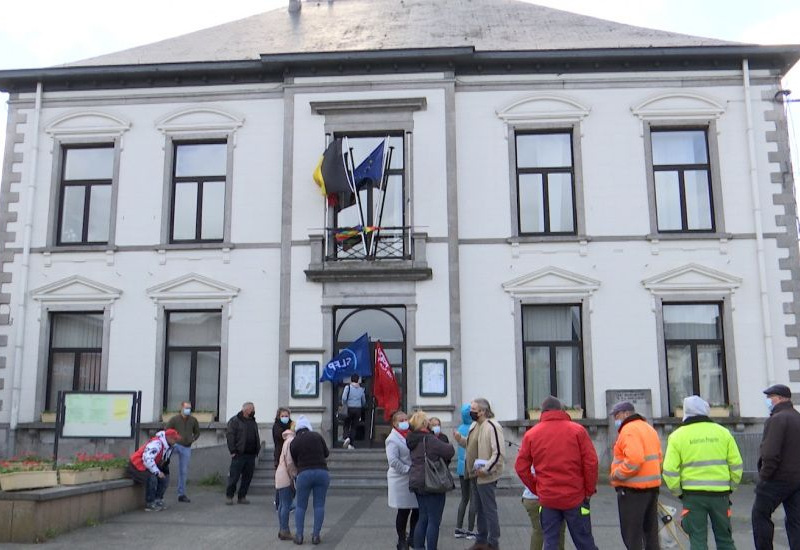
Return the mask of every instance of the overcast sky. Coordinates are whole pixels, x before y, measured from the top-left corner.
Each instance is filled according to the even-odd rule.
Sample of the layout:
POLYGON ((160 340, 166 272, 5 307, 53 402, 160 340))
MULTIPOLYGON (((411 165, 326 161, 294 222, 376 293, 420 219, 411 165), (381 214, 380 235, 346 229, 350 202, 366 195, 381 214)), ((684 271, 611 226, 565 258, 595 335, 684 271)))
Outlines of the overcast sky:
MULTIPOLYGON (((30 0, 26 2, 4 2, 0 19, 0 69, 33 68, 59 64, 104 54, 157 41, 288 5, 288 0, 234 0, 226 2, 215 0, 140 0, 136 2, 118 3, 105 0, 30 0)), ((800 43, 800 0, 602 0, 537 0, 533 3, 639 26, 742 42, 769 44, 800 43)), ((0 166, 2 162, 7 97, 0 93, 0 166)), ((800 100, 800 67, 795 67, 783 87, 796 90, 792 98, 800 100)), ((800 102, 792 105, 790 123, 800 127, 800 102)), ((794 153, 800 138, 800 129, 795 128, 794 153)))

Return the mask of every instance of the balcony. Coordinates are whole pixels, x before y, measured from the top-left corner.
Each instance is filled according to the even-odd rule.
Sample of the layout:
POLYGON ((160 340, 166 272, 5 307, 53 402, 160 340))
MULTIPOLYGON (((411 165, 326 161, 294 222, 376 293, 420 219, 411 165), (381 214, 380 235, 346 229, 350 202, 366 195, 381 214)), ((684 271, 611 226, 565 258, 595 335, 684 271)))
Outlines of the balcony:
MULTIPOLYGON (((359 236, 341 240, 326 237, 320 234, 310 235, 311 261, 306 272, 307 280, 315 282, 362 282, 419 281, 432 279, 432 270, 427 266, 426 255, 427 233, 414 233, 407 228, 384 228, 378 236, 372 254, 366 253, 359 236)), ((366 235, 368 245, 370 236, 366 235)))

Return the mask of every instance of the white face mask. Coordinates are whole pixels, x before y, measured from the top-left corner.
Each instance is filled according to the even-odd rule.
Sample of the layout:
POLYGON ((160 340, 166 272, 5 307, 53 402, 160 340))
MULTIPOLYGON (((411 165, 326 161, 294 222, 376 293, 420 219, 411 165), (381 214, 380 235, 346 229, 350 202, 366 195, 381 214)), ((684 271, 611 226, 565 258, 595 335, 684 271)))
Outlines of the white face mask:
POLYGON ((765 397, 765 403, 767 408, 770 413, 773 411, 774 407, 774 405, 772 401, 769 397, 765 397))
POLYGON ((433 426, 432 428, 432 432, 437 435, 440 433, 441 429, 441 427, 439 426, 433 426))
POLYGON ((183 408, 183 411, 182 411, 185 416, 189 416, 191 413, 192 408, 183 408))
POLYGON ((409 423, 406 421, 402 421, 398 423, 398 429, 401 430, 408 430, 409 428, 409 423))
POLYGON ((613 421, 617 430, 621 427, 623 420, 621 419, 617 419, 613 421))

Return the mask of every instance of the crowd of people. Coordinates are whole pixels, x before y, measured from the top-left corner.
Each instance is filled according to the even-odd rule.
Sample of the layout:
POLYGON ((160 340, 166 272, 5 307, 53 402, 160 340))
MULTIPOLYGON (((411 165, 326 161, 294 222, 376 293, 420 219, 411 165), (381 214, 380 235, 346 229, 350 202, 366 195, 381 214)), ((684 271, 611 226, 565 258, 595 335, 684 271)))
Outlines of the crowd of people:
MULTIPOLYGON (((608 479, 616 491, 621 539, 628 550, 660 549, 658 496, 662 483, 683 502, 679 523, 689 538, 691 550, 706 550, 709 520, 717 549, 735 549, 731 523, 731 496, 742 480, 743 459, 729 430, 710 419, 710 405, 697 395, 684 398, 682 424, 669 435, 663 456, 660 436, 630 402, 616 403, 610 412, 617 432, 608 479)), ((410 416, 400 409, 391 415, 391 431, 385 441, 387 463, 387 503, 396 513, 397 550, 437 549, 447 492, 456 487, 449 466, 455 456, 461 493, 454 537, 475 540, 467 550, 498 550, 501 528, 496 497, 497 482, 504 470, 506 442, 488 400, 478 397, 461 408, 461 423, 453 432, 455 447, 441 430, 441 421, 419 409, 410 416)), ((530 550, 563 550, 567 529, 577 550, 596 550, 591 521, 591 497, 596 493, 599 476, 597 452, 584 426, 571 420, 558 398, 549 395, 541 405, 541 420, 524 434, 513 468, 525 487, 521 500, 531 522, 530 550)), ((304 415, 292 421, 290 409, 282 407, 277 410, 273 430, 276 502, 279 524, 278 538, 303 545, 309 498, 313 498, 312 544, 320 544, 330 477, 327 467, 329 447, 304 415), (295 532, 290 532, 289 511, 295 511, 295 532)), ((783 504, 790 548, 800 548, 800 414, 795 410, 788 386, 777 384, 764 390, 770 415, 765 422, 758 464, 759 476, 751 517, 755 550, 771 550, 774 531, 772 513, 783 504)), ((180 413, 131 456, 128 469, 132 478, 145 485, 145 511, 163 511, 171 454, 179 453, 178 501, 187 503, 186 482, 192 443, 200 437, 197 422, 191 415, 191 403, 184 402, 180 413)), ((248 504, 247 494, 261 446, 253 403, 247 402, 227 424, 227 443, 231 458, 225 503, 248 504)), ((345 447, 349 449, 353 425, 345 435, 345 447)), ((363 403, 362 394, 354 397, 352 409, 363 403)), ((347 388, 361 389, 356 382, 347 388)))

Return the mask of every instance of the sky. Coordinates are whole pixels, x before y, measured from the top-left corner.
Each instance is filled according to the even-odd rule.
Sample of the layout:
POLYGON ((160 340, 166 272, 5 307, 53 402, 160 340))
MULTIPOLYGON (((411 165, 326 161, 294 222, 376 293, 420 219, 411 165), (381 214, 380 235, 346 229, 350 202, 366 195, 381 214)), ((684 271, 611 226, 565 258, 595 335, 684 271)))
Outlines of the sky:
MULTIPOLYGON (((31 0, 27 2, 6 2, 0 13, 0 70, 45 67, 101 55, 187 33, 289 5, 287 0, 236 0, 225 2, 214 0, 140 0, 136 2, 116 3, 105 0, 31 0)), ((795 0, 604 0, 536 0, 532 3, 628 24, 699 36, 759 44, 785 44, 800 43, 800 1, 795 0)), ((796 160, 800 135, 800 63, 784 80, 784 88, 796 90, 790 98, 799 101, 790 105, 790 129, 793 136, 793 151, 796 160)), ((7 95, 0 94, 0 167, 4 148, 7 95)), ((798 163, 795 159, 795 181, 798 181, 798 163)))

